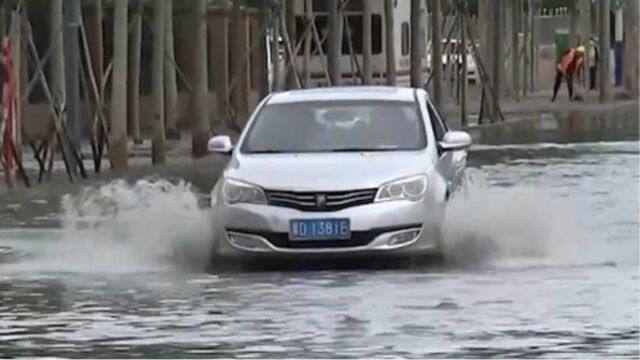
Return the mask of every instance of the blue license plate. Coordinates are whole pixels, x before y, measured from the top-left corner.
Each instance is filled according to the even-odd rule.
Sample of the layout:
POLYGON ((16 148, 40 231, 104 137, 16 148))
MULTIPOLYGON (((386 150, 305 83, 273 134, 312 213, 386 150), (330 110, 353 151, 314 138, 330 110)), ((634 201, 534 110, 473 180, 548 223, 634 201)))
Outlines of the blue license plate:
POLYGON ((298 219, 290 221, 289 230, 289 239, 293 241, 318 240, 345 240, 350 239, 351 235, 350 223, 350 219, 298 219))

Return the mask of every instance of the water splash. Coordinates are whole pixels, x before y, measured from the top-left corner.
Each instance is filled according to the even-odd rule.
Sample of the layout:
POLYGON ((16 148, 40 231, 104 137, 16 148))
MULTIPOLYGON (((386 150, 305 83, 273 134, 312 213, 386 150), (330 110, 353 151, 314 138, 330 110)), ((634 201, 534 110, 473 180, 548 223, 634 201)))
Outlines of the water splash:
POLYGON ((480 171, 467 178, 465 189, 450 201, 443 226, 443 249, 447 263, 459 266, 474 266, 490 263, 513 264, 517 266, 555 264, 576 264, 583 260, 581 250, 592 242, 591 236, 579 222, 576 209, 568 198, 553 197, 543 189, 528 185, 517 185, 509 187, 490 186, 480 171))
MULTIPOLYGON (((213 217, 209 209, 203 206, 197 193, 185 182, 173 183, 160 179, 146 179, 131 183, 120 180, 101 186, 89 187, 77 194, 62 196, 62 228, 55 241, 43 240, 29 250, 32 256, 15 265, 37 271, 121 273, 167 270, 204 270, 208 264, 210 247, 213 240, 213 217)), ((463 267, 490 264, 512 264, 517 267, 564 263, 574 265, 584 255, 581 251, 589 238, 577 220, 576 213, 568 200, 550 196, 544 190, 529 186, 500 187, 491 185, 483 178, 481 172, 474 172, 474 176, 467 179, 466 191, 453 198, 448 208, 443 229, 443 246, 446 262, 456 267, 463 267)))
POLYGON ((189 184, 182 182, 176 184, 160 179, 146 179, 131 183, 119 180, 102 186, 86 188, 77 195, 64 195, 61 202, 63 227, 55 241, 43 241, 35 251, 33 263, 19 265, 42 271, 120 273, 153 271, 168 269, 201 269, 207 264, 210 243, 213 239, 210 212, 202 207, 198 197, 189 184))

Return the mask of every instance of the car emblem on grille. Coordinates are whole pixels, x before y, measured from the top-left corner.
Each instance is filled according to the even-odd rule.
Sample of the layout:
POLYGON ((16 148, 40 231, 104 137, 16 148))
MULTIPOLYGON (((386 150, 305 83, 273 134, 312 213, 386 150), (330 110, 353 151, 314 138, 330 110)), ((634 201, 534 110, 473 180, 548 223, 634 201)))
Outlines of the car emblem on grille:
POLYGON ((326 195, 322 194, 318 194, 317 196, 316 194, 316 206, 320 208, 326 207, 327 199, 326 195))

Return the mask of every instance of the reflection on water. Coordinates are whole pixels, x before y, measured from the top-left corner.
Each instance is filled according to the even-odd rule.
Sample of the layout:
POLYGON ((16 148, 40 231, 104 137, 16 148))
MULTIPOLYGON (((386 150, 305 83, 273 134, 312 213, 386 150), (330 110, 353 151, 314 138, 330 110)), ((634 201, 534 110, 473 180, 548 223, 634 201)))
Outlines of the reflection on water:
POLYGON ((566 358, 639 356, 638 217, 638 142, 616 142, 555 145, 476 146, 470 156, 470 185, 467 197, 454 200, 446 223, 447 263, 439 268, 387 271, 328 271, 209 274, 198 270, 198 255, 209 236, 209 213, 200 206, 201 201, 187 185, 145 181, 132 185, 117 182, 65 199, 59 229, 6 230, 0 233, 0 356, 121 357, 388 357, 561 357, 566 358))
POLYGON ((126 357, 212 356, 325 357, 372 357, 391 355, 411 357, 438 356, 534 356, 538 354, 576 358, 587 354, 616 355, 637 355, 637 314, 632 304, 637 304, 637 280, 628 269, 612 267, 533 267, 521 269, 489 269, 463 273, 453 270, 438 272, 387 272, 357 273, 320 272, 300 274, 271 273, 217 276, 212 275, 140 274, 128 276, 72 274, 49 276, 21 275, 21 279, 10 277, 0 281, 0 289, 5 300, 0 307, 3 317, 1 353, 6 356, 31 355, 126 357))

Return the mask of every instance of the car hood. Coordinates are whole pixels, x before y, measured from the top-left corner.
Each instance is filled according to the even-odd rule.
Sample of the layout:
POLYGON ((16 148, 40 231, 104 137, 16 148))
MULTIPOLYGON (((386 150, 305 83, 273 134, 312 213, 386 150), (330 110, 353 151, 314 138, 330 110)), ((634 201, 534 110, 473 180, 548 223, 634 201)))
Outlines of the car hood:
POLYGON ((368 152, 363 153, 303 154, 272 154, 244 156, 233 159, 226 170, 226 176, 273 190, 314 191, 336 191, 371 188, 375 188, 386 182, 399 178, 424 173, 431 168, 427 156, 422 152, 368 152))

